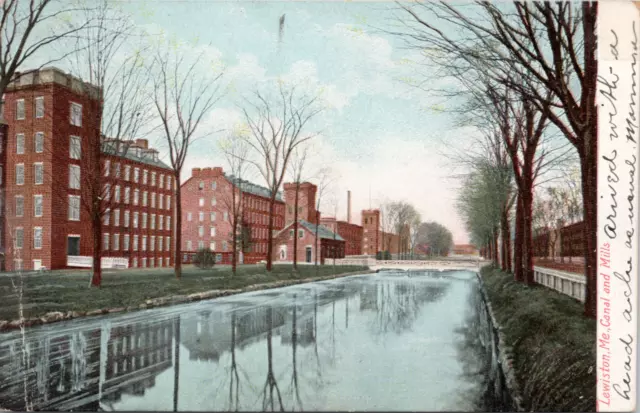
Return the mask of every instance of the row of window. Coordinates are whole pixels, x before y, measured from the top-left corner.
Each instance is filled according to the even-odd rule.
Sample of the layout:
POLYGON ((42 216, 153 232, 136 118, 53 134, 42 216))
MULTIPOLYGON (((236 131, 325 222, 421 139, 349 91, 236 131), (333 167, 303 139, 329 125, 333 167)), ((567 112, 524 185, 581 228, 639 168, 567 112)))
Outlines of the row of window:
MULTIPOLYGON (((43 195, 37 194, 33 196, 34 217, 43 217, 43 195)), ((15 195, 15 217, 23 217, 25 212, 24 205, 24 195, 15 195)), ((2 207, 0 198, 0 211, 2 207)))
MULTIPOLYGON (((142 185, 149 185, 155 187, 157 182, 158 189, 162 189, 171 190, 172 184, 172 180, 170 175, 158 174, 154 171, 150 171, 145 169, 142 172, 142 185)), ((113 176, 118 180, 121 176, 121 163, 116 162, 112 165, 110 160, 105 160, 104 165, 104 176, 107 177, 113 176)), ((131 172, 132 168, 131 165, 124 165, 124 175, 123 179, 128 182, 131 181, 131 172)), ((141 170, 137 167, 133 167, 133 183, 140 183, 141 170)))
POLYGON ((150 252, 157 251, 162 251, 164 246, 164 251, 170 251, 171 241, 171 237, 153 236, 140 236, 136 235, 122 234, 122 249, 120 249, 120 244, 121 234, 117 233, 111 235, 108 233, 103 233, 102 247, 103 251, 138 251, 138 247, 142 251, 147 251, 147 247, 150 252), (110 245, 110 239, 112 242, 110 245))
MULTIPOLYGON (((13 247, 16 249, 22 249, 24 246, 24 227, 17 227, 14 232, 14 237, 13 241, 14 243, 13 247)), ((33 227, 33 249, 42 249, 43 235, 43 227, 33 227)))
MULTIPOLYGON (((34 175, 34 185, 40 185, 44 183, 44 164, 41 162, 37 162, 33 164, 34 175)), ((25 163, 20 163, 15 165, 15 172, 16 178, 15 185, 25 185, 25 163)), ((3 168, 0 164, 0 185, 2 184, 3 168)))
MULTIPOLYGON (((171 216, 157 215, 156 214, 140 213, 134 210, 133 214, 128 210, 124 210, 123 213, 122 226, 128 228, 131 222, 132 227, 137 229, 140 223, 141 229, 146 229, 148 221, 149 219, 149 227, 152 231, 156 229, 156 217, 157 219, 157 230, 165 230, 169 231, 171 228, 171 216)), ((102 217, 103 225, 111 225, 112 222, 115 227, 120 227, 120 209, 111 210, 107 208, 102 217)))
MULTIPOLYGON (((82 105, 71 101, 70 106, 70 125, 81 127, 82 125, 82 105)), ((44 118, 45 113, 44 98, 42 96, 34 98, 34 104, 35 108, 34 113, 35 118, 44 118)), ((16 120, 25 120, 25 99, 16 99, 16 120)))
MULTIPOLYGON (((142 195, 142 206, 145 207, 170 210, 171 206, 171 195, 166 195, 159 193, 144 191, 142 192, 138 189, 134 187, 132 204, 136 206, 140 204, 140 195, 142 195)), ((123 196, 121 201, 121 185, 116 185, 112 188, 111 184, 108 183, 104 185, 102 193, 102 198, 109 201, 113 195, 113 202, 118 203, 122 202, 125 204, 131 204, 131 187, 125 187, 123 196)), ((75 182, 79 181, 79 178, 75 178, 80 174, 79 168, 73 168, 73 165, 70 165, 70 188, 74 188, 71 186, 72 172, 74 181, 75 182)))
MULTIPOLYGON (((198 214, 198 220, 201 222, 205 220, 205 212, 200 211, 198 214)), ((209 218, 211 222, 215 221, 216 219, 216 212, 210 212, 209 214, 209 218)), ((187 212, 187 221, 190 221, 189 222, 193 220, 193 217, 191 212, 187 212)), ((223 214, 223 221, 228 221, 228 212, 225 211, 223 214)))
MULTIPOLYGON (((185 240, 185 248, 188 252, 193 250, 193 243, 191 240, 187 240, 186 242, 185 240)), ((212 251, 216 251, 216 242, 212 240, 209 244, 209 249, 212 251)), ((227 251, 229 246, 228 245, 227 241, 222 241, 222 250, 226 252, 227 251)), ((205 248, 205 242, 203 241, 199 241, 197 242, 198 248, 199 250, 205 248)))
MULTIPOLYGON (((134 268, 144 268, 163 267, 163 257, 157 257, 157 259, 154 257, 142 257, 139 262, 137 257, 133 257, 131 267, 134 268)), ((14 259, 14 270, 17 271, 24 270, 23 259, 14 259)), ((37 270, 41 268, 42 264, 42 259, 33 259, 33 270, 37 270)), ((170 265, 170 257, 164 257, 164 266, 169 267, 170 265)))

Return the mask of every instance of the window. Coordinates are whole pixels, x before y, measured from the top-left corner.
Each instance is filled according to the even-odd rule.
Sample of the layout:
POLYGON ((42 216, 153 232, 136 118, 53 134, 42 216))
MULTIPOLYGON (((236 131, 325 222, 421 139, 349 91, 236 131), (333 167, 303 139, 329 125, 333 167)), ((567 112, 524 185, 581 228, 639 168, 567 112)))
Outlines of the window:
POLYGON ((80 137, 76 136, 70 136, 70 150, 69 154, 71 159, 81 159, 81 141, 80 137))
POLYGON ((217 182, 216 181, 212 181, 211 184, 211 188, 212 190, 216 190, 217 186, 217 182))
POLYGON ((166 180, 166 188, 167 190, 171 190, 171 185, 172 179, 169 175, 166 180))
POLYGON ((118 226, 120 226, 120 211, 121 210, 117 209, 113 211, 113 225, 117 227, 118 226))
POLYGON ((109 250, 109 246, 110 234, 108 233, 103 233, 103 251, 107 251, 109 250))
POLYGON ((36 132, 34 136, 34 151, 37 153, 42 153, 44 150, 44 133, 42 132, 36 132))
POLYGON ((148 183, 148 170, 144 170, 143 173, 143 185, 147 185, 148 183))
POLYGON ((142 263, 141 267, 142 266, 144 268, 148 267, 147 266, 147 259, 146 257, 141 259, 142 263))
POLYGON ((69 188, 74 189, 80 189, 80 166, 78 165, 69 165, 69 188))
POLYGON ((129 204, 130 202, 130 187, 125 187, 124 196, 124 202, 125 204, 129 204))
POLYGON ((129 234, 124 234, 123 239, 123 249, 124 251, 128 251, 129 250, 130 236, 129 234))
POLYGON ((116 185, 114 189, 114 202, 119 203, 120 201, 120 189, 121 189, 119 185, 116 185))
POLYGON ((192 249, 192 242, 191 240, 187 240, 186 243, 186 249, 187 251, 191 251, 192 249))
POLYGON ((204 235, 204 228, 203 226, 199 226, 198 229, 198 235, 199 237, 203 237, 204 235))
POLYGON ((198 188, 199 190, 203 190, 205 185, 206 184, 202 181, 201 180, 198 184, 198 188))
POLYGON ((36 97, 35 100, 35 117, 38 118, 43 118, 44 116, 44 97, 36 97))
POLYGON ((16 135, 16 153, 19 154, 24 154, 25 152, 25 135, 21 133, 16 135))
POLYGON ((210 235, 211 237, 215 237, 216 235, 216 228, 214 227, 210 227, 210 235))
POLYGON ((103 189, 104 199, 106 200, 110 200, 111 198, 111 184, 107 183, 105 184, 104 185, 104 191, 103 189))
POLYGON ((298 229, 298 235, 301 240, 304 236, 304 230, 300 229, 299 231, 298 229))
POLYGON ((166 236, 168 237, 165 237, 165 251, 169 251, 170 249, 170 237, 166 236))
POLYGON ((75 103, 72 102, 70 108, 70 121, 71 125, 72 125, 80 127, 82 126, 82 105, 75 103))
POLYGON ((138 266, 138 262, 137 257, 134 257, 132 261, 132 267, 137 268, 138 266))
POLYGON ((34 202, 34 217, 42 217, 43 215, 43 195, 35 195, 33 196, 34 202))
POLYGON ((129 181, 130 179, 131 166, 129 165, 125 165, 124 172, 124 179, 125 181, 129 181))
POLYGON ((162 209, 164 205, 164 201, 163 194, 161 193, 159 194, 158 195, 158 209, 162 209))
POLYGON ((215 241, 213 241, 211 242, 210 243, 209 249, 212 251, 215 251, 216 244, 215 241))
POLYGON ((150 223, 150 229, 155 230, 156 216, 156 214, 151 214, 150 223))
POLYGON ((44 177, 44 173, 43 169, 44 169, 43 163, 39 162, 38 163, 34 163, 34 183, 35 185, 39 185, 43 184, 44 177))
POLYGON ((139 191, 136 187, 136 189, 134 189, 134 192, 133 205, 136 205, 136 207, 139 203, 139 191))
POLYGON ((15 204, 16 202, 15 211, 16 217, 20 217, 24 216, 24 197, 21 195, 17 196, 15 196, 15 204))
POLYGON ((72 195, 68 195, 69 202, 68 219, 74 221, 79 221, 80 219, 80 196, 72 195))
POLYGON ((23 185, 24 183, 24 164, 16 164, 16 185, 23 185))
POLYGON ((162 251, 163 247, 163 238, 162 236, 158 236, 158 251, 162 251))
POLYGON ((147 247, 147 236, 142 236, 142 240, 141 249, 142 251, 146 251, 147 247))
POLYGON ((216 214, 215 212, 211 212, 210 215, 210 221, 215 221, 216 219, 216 214))
POLYGON ((204 212, 199 212, 199 221, 204 221, 204 216, 205 216, 204 212))
POLYGON ((204 241, 198 241, 198 250, 204 249, 204 241))
POLYGON ((228 212, 225 211, 223 215, 223 219, 224 221, 228 221, 228 212))
POLYGON ((162 174, 159 175, 159 180, 158 184, 159 188, 161 188, 162 189, 164 185, 164 175, 162 174))
POLYGON ((227 251, 228 247, 227 241, 223 241, 222 244, 223 251, 227 251))
POLYGON ((151 236, 150 239, 149 250, 151 251, 155 251, 155 236, 151 236))
POLYGON ((111 165, 110 160, 105 160, 104 167, 104 176, 107 177, 110 175, 110 171, 111 165))
POLYGON ((192 214, 191 212, 187 212, 187 221, 192 221, 192 214))
MULTIPOLYGON (((170 265, 170 259, 171 258, 167 257, 165 259, 165 264, 168 268, 170 265)), ((165 350, 166 352, 166 349, 165 350)))
POLYGON ((15 246, 20 249, 23 248, 24 242, 24 229, 20 227, 15 229, 15 246))
POLYGON ((133 251, 137 251, 138 249, 138 235, 133 235, 133 240, 132 249, 133 251))
POLYGON ((166 210, 169 210, 171 206, 171 196, 169 195, 167 195, 166 200, 166 210))
POLYGON ((156 172, 152 172, 151 175, 151 186, 155 186, 156 184, 156 172))
POLYGON ((138 228, 139 214, 138 212, 134 212, 133 215, 133 228, 138 228))
POLYGON ((166 216, 166 230, 170 230, 171 228, 171 218, 170 216, 166 216))
POLYGON ((153 267, 155 266, 155 258, 151 257, 149 259, 150 265, 148 266, 153 267))
POLYGON ((147 227, 147 213, 142 213, 142 229, 146 229, 147 227))
POLYGON ((115 178, 120 178, 121 174, 121 164, 119 163, 115 163, 114 166, 114 172, 115 178))
POLYGON ((295 230, 291 229, 290 228, 289 233, 290 238, 293 238, 294 236, 294 231, 295 230))
POLYGON ((123 222, 124 227, 129 227, 130 216, 130 212, 127 210, 124 211, 123 222))
POLYGON ((142 201, 142 206, 145 207, 147 206, 148 202, 148 191, 144 191, 142 201))
POLYGON ((24 99, 18 99, 16 102, 16 118, 17 120, 21 120, 25 119, 25 104, 24 99))
POLYGON ((139 182, 139 178, 140 172, 139 168, 134 168, 134 182, 137 183, 139 182))
POLYGON ((110 220, 111 210, 108 208, 107 208, 104 213, 102 219, 103 217, 103 225, 108 225, 110 224, 110 220))
POLYGON ((118 251, 119 249, 119 234, 114 234, 113 237, 113 249, 114 251, 118 251))
POLYGON ((216 206, 217 202, 215 197, 211 199, 211 206, 216 206))
POLYGON ((199 198, 199 206, 202 207, 204 206, 204 198, 199 198))
POLYGON ((163 223, 164 216, 162 215, 158 215, 158 228, 159 230, 163 230, 164 228, 164 221, 163 223))

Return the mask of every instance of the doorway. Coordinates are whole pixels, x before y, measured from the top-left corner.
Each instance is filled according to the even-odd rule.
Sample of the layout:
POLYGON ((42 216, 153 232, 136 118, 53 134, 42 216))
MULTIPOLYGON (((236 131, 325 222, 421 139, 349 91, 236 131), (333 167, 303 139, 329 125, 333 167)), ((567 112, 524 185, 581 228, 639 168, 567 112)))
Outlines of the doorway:
POLYGON ((307 263, 311 263, 312 261, 312 247, 307 246, 306 249, 306 261, 307 263))
POLYGON ((79 256, 80 254, 80 236, 76 236, 70 235, 68 236, 67 255, 70 256, 79 256))

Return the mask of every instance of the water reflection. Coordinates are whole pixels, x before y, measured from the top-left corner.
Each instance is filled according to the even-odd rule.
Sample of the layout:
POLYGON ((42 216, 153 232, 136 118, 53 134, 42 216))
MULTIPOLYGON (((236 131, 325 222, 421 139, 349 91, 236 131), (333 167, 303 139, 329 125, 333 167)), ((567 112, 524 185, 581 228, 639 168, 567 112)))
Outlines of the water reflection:
MULTIPOLYGON (((403 276, 383 275, 353 278, 232 297, 219 300, 150 311, 134 315, 82 321, 33 329, 24 337, 17 333, 2 335, 0 347, 0 397, 3 407, 14 409, 56 410, 219 410, 229 411, 252 410, 449 410, 458 408, 453 398, 478 398, 486 384, 482 377, 470 373, 468 356, 478 349, 468 320, 476 307, 469 294, 476 289, 475 278, 469 273, 461 273, 456 277, 443 275, 403 276), (469 382, 474 385, 460 392, 455 388, 469 382)), ((480 409, 471 402, 469 410, 480 409)))

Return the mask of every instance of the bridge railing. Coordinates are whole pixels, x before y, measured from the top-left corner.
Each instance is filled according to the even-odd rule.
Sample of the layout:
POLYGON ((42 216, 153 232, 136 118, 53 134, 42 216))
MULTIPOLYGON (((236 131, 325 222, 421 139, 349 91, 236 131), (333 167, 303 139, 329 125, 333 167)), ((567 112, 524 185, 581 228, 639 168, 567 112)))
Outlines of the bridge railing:
POLYGON ((432 267, 471 268, 478 268, 480 264, 480 260, 467 260, 463 261, 445 260, 377 260, 373 258, 346 258, 342 259, 336 259, 336 265, 362 265, 372 267, 390 267, 394 266, 409 267, 432 267))
POLYGON ((586 279, 583 275, 570 273, 553 269, 534 266, 534 275, 535 281, 539 284, 570 296, 584 303, 585 299, 586 279))

